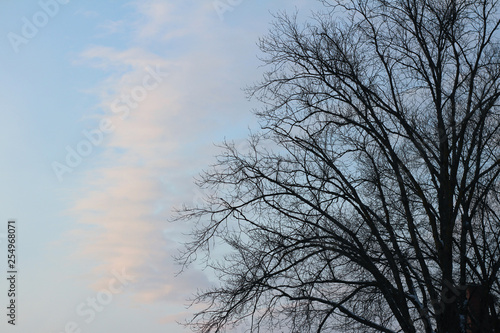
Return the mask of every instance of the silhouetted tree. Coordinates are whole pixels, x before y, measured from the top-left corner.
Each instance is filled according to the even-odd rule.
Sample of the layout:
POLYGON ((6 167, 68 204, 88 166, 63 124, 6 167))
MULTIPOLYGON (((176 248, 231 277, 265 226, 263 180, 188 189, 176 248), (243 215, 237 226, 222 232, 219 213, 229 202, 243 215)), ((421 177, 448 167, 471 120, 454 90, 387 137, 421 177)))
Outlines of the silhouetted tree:
POLYGON ((242 152, 228 142, 216 165, 201 176, 200 185, 212 188, 213 194, 202 207, 183 208, 179 218, 199 221, 181 259, 187 262, 220 242, 232 247, 224 259, 207 256, 207 263, 220 274, 221 285, 197 295, 196 301, 207 305, 190 323, 202 332, 217 332, 248 318, 254 331, 317 332, 494 332, 498 310, 500 255, 500 109, 498 103, 500 94, 499 1, 485 0, 323 0, 324 10, 305 23, 300 23, 296 15, 278 14, 269 34, 259 41, 268 70, 262 82, 250 90, 265 105, 257 114, 263 130, 250 136, 250 151, 242 152), (472 303, 470 290, 481 292, 472 303))

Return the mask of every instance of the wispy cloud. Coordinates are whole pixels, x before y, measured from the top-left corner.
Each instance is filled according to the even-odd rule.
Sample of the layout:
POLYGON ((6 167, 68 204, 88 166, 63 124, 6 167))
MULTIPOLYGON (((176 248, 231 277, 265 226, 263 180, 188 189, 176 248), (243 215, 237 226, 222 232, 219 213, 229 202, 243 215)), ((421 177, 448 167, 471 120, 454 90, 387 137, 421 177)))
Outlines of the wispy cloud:
MULTIPOLYGON (((130 106, 127 114, 115 113, 113 107, 113 100, 122 98, 140 84, 145 73, 143 66, 156 66, 152 61, 153 57, 133 50, 121 53, 108 49, 101 49, 97 53, 95 49, 83 55, 93 61, 99 59, 105 69, 112 65, 106 62, 131 66, 130 70, 106 82, 109 92, 103 100, 101 105, 105 112, 103 116, 111 120, 115 129, 105 143, 97 165, 86 175, 86 186, 74 206, 74 212, 80 216, 80 221, 84 227, 76 233, 84 234, 85 243, 82 245, 81 254, 95 258, 102 264, 96 267, 96 273, 115 267, 125 267, 139 277, 140 283, 135 285, 138 299, 142 301, 153 301, 158 299, 171 300, 174 294, 180 290, 173 278, 173 272, 179 268, 173 266, 170 250, 176 247, 176 242, 164 237, 164 229, 168 228, 166 221, 168 215, 157 210, 157 202, 162 199, 167 206, 172 199, 166 197, 162 177, 170 169, 179 167, 179 155, 180 143, 176 127, 175 118, 182 106, 179 102, 179 88, 176 84, 175 77, 165 77, 155 90, 150 91, 145 99, 134 102, 135 107, 130 106)), ((200 274, 197 282, 201 285, 206 284, 206 279, 200 274)), ((99 289, 104 281, 98 281, 95 287, 99 289)))
MULTIPOLYGON (((209 285, 209 279, 201 272, 193 269, 176 279, 175 274, 179 269, 171 257, 177 251, 180 234, 189 227, 166 223, 172 207, 194 195, 191 176, 207 164, 207 160, 214 152, 213 142, 221 139, 219 131, 241 117, 230 106, 232 101, 240 98, 241 91, 234 83, 234 75, 245 70, 234 67, 227 48, 234 46, 221 43, 221 37, 229 37, 235 41, 239 38, 229 32, 227 36, 200 32, 197 28, 188 25, 170 32, 172 34, 186 34, 199 42, 195 51, 190 47, 176 46, 172 55, 168 54, 170 40, 166 39, 162 47, 168 53, 159 55, 143 45, 120 50, 111 47, 93 46, 82 53, 79 63, 102 69, 110 75, 95 90, 101 98, 101 113, 94 115, 97 119, 107 117, 115 128, 103 142, 98 158, 85 174, 85 187, 81 189, 72 211, 77 216, 82 227, 74 233, 74 239, 81 239, 79 255, 97 260, 94 273, 97 278, 110 269, 125 267, 139 280, 131 288, 140 302, 168 301, 183 304, 187 296, 195 290, 209 285), (125 113, 116 108, 116 100, 123 100, 142 84, 150 68, 159 68, 163 76, 160 84, 143 99, 134 101, 125 113)), ((150 1, 138 5, 144 15, 144 25, 136 30, 139 36, 155 39, 176 11, 185 10, 160 1, 150 1)), ((192 10, 202 17, 209 15, 196 7, 192 10)), ((94 288, 101 288, 105 280, 97 279, 94 288)), ((198 25, 199 21, 192 17, 193 24, 198 25)), ((185 12, 182 17, 190 16, 185 12)))
MULTIPOLYGON (((101 288, 106 281, 98 277, 114 268, 126 267, 137 280, 130 289, 139 303, 167 302, 183 311, 186 300, 196 289, 208 287, 211 282, 208 273, 195 269, 189 270, 178 278, 174 274, 180 270, 171 257, 178 252, 179 242, 192 226, 167 223, 173 207, 185 202, 195 202, 199 197, 191 178, 214 161, 213 157, 218 149, 213 145, 227 137, 232 140, 246 137, 251 105, 244 98, 242 87, 258 79, 255 41, 260 33, 253 28, 245 30, 228 28, 219 18, 209 2, 201 6, 193 1, 171 2, 153 0, 133 4, 143 14, 125 30, 132 31, 130 47, 121 49, 95 45, 81 53, 78 64, 101 69, 108 76, 92 90, 100 97, 99 113, 91 115, 97 120, 109 118, 115 129, 106 138, 85 172, 84 186, 78 194, 72 211, 79 219, 82 228, 74 232, 73 239, 80 239, 78 255, 95 260, 95 288, 101 288), (160 85, 147 92, 147 96, 127 104, 126 99, 141 87, 151 68, 163 72, 160 85), (252 42, 243 42, 250 33, 252 42), (184 36, 180 40, 171 36, 184 36)), ((171 312, 172 316, 164 319, 178 318, 171 312)))
POLYGON ((126 21, 124 20, 106 20, 105 22, 100 24, 98 28, 100 32, 99 36, 101 37, 113 35, 118 33, 122 33, 125 32, 126 25, 126 21))

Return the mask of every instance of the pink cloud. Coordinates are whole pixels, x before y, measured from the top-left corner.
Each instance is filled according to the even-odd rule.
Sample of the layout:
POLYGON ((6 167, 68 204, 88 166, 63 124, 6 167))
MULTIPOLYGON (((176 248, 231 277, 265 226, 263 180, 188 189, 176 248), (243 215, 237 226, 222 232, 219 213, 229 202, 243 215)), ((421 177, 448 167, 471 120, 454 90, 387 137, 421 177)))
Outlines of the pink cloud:
POLYGON ((192 202, 197 194, 192 176, 212 162, 216 149, 213 144, 221 141, 225 133, 236 130, 241 122, 242 136, 246 136, 246 122, 242 122, 250 113, 250 105, 244 102, 241 87, 256 75, 253 65, 247 67, 235 64, 255 61, 254 55, 241 46, 241 35, 231 30, 222 30, 211 6, 201 6, 179 15, 179 8, 163 1, 148 1, 146 5, 138 5, 145 17, 145 23, 133 22, 138 25, 137 34, 147 38, 157 37, 166 27, 171 28, 170 34, 186 35, 188 40, 196 43, 196 47, 177 45, 168 38, 158 40, 165 52, 161 55, 151 52, 145 47, 134 46, 126 50, 95 46, 82 53, 80 63, 101 68, 110 76, 92 90, 101 98, 99 106, 103 112, 92 116, 97 121, 105 117, 113 123, 114 131, 105 137, 99 151, 86 171, 82 187, 72 209, 72 214, 78 217, 81 228, 72 232, 71 237, 78 240, 78 257, 95 260, 93 288, 101 288, 107 281, 104 277, 113 269, 125 268, 138 279, 130 288, 138 302, 167 302, 184 307, 186 298, 198 288, 208 287, 210 279, 200 270, 190 269, 179 278, 174 275, 180 270, 170 257, 177 252, 182 231, 189 230, 189 226, 167 223, 172 207, 184 201, 192 202), (143 84, 147 69, 158 67, 167 74, 159 85, 126 114, 113 110, 114 102, 143 84), (188 17, 187 25, 177 27, 181 22, 180 17, 188 17), (206 17, 212 17, 212 25, 200 27, 210 21, 206 17))

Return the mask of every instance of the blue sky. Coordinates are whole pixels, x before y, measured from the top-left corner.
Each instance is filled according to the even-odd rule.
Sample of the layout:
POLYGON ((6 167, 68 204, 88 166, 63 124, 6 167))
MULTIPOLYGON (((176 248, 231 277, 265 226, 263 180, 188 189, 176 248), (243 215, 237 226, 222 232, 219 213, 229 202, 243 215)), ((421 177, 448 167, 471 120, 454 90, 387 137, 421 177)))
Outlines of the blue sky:
MULTIPOLYGON (((197 202, 198 195, 192 178, 213 161, 218 149, 214 146, 225 138, 238 141, 246 137, 249 128, 257 128, 252 109, 260 105, 247 99, 241 89, 260 79, 263 69, 259 67, 257 40, 268 31, 272 11, 298 9, 307 15, 316 1, 283 0, 270 1, 230 0, 65 1, 61 0, 21 1, 8 0, 1 3, 0 92, 1 113, 0 152, 3 157, 0 172, 0 257, 6 258, 6 223, 9 218, 17 219, 19 264, 17 328, 7 325, 4 314, 1 332, 38 332, 43 333, 78 332, 187 332, 175 321, 182 321, 196 310, 186 308, 188 297, 198 289, 215 283, 208 272, 193 267, 179 277, 174 277, 179 268, 171 259, 190 225, 167 222, 175 205, 197 202)), ((7 282, 0 283, 0 301, 6 304, 7 282)), ((1 259, 0 268, 6 273, 6 259, 1 259)))

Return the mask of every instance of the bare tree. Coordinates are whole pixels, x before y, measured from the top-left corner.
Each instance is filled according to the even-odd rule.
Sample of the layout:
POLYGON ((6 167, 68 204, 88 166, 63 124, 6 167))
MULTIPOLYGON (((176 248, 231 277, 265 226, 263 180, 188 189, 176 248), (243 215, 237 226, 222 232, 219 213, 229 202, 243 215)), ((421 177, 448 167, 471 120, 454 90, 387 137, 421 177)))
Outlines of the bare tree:
POLYGON ((499 110, 500 82, 499 5, 495 0, 323 0, 324 10, 305 23, 298 22, 297 15, 278 14, 270 33, 259 42, 269 72, 250 93, 265 104, 258 113, 263 131, 250 136, 250 152, 243 153, 228 142, 216 165, 201 176, 200 185, 212 188, 214 194, 203 207, 183 208, 179 218, 199 221, 191 243, 187 244, 182 259, 186 262, 221 242, 232 248, 223 260, 207 256, 207 264, 220 274, 221 285, 198 295, 195 301, 207 304, 190 323, 202 332, 218 332, 247 318, 253 331, 320 332, 498 332, 500 248, 500 119, 499 110))

